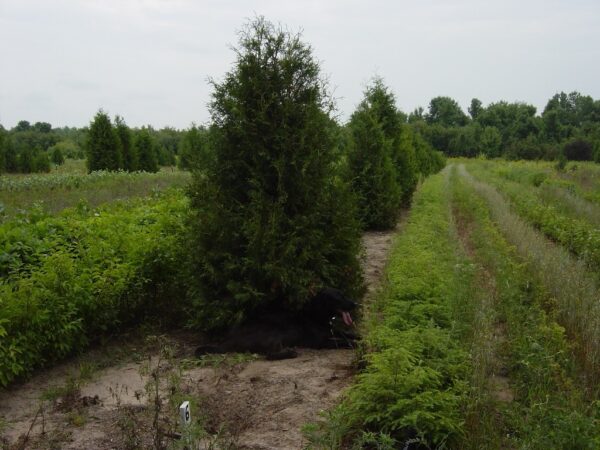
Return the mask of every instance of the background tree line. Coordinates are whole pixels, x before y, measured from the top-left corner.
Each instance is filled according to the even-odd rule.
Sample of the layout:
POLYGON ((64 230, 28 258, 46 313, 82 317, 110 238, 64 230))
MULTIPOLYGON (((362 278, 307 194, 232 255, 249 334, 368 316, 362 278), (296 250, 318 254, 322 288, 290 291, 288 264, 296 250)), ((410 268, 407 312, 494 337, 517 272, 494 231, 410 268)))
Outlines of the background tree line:
POLYGON ((561 92, 550 98, 540 116, 533 105, 518 102, 512 103, 501 101, 484 106, 479 99, 472 99, 467 115, 453 98, 440 96, 432 99, 426 112, 422 108, 418 108, 409 115, 407 120, 434 147, 449 156, 462 156, 471 157, 482 155, 492 158, 497 157, 504 157, 508 159, 542 159, 551 160, 563 157, 572 160, 593 160, 600 163, 600 100, 575 92, 567 93, 561 92))
POLYGON ((188 169, 199 156, 206 141, 206 129, 193 124, 187 129, 181 130, 170 127, 165 127, 157 130, 149 126, 140 128, 129 128, 123 118, 117 116, 112 122, 105 112, 99 111, 89 126, 80 128, 72 127, 53 128, 51 124, 46 122, 30 123, 24 119, 11 129, 6 129, 0 124, 0 173, 22 173, 49 172, 53 166, 62 165, 66 159, 86 159, 89 170, 119 170, 134 171, 138 170, 155 171, 161 166, 178 166, 183 169, 188 169))

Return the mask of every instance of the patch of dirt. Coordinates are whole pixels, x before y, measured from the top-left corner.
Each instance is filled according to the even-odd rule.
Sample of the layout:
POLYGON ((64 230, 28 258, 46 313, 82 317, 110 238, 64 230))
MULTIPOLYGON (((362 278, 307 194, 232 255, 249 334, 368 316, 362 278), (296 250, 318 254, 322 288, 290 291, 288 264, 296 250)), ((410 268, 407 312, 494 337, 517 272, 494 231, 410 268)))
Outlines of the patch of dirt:
POLYGON ((374 231, 366 232, 363 236, 362 241, 365 252, 363 262, 363 266, 365 281, 367 289, 366 299, 374 294, 380 286, 383 280, 382 279, 387 263, 394 237, 399 231, 404 223, 408 212, 404 212, 400 221, 394 230, 384 231, 374 231))
POLYGON ((191 384, 199 395, 214 426, 224 426, 233 435, 239 449, 301 449, 303 441, 300 429, 301 425, 318 419, 318 413, 333 406, 345 388, 350 383, 353 372, 353 350, 319 350, 301 349, 297 358, 279 361, 267 361, 261 360, 250 362, 240 370, 221 374, 212 369, 199 369, 186 373, 191 384))
MULTIPOLYGON (((140 339, 119 341, 89 352, 84 356, 40 372, 27 381, 0 392, 0 436, 13 448, 114 449, 150 446, 151 405, 144 392, 149 376, 141 375, 148 350, 140 339), (100 366, 92 371, 91 378, 82 378, 82 372, 86 365, 100 366), (147 435, 141 437, 131 436, 136 426, 147 435), (145 421, 144 427, 138 426, 139 421, 145 421)), ((202 410, 191 413, 207 417, 207 431, 215 433, 224 428, 238 449, 299 449, 303 447, 302 425, 319 419, 319 413, 333 406, 351 382, 354 369, 354 352, 350 350, 320 350, 298 349, 298 358, 278 361, 254 360, 224 366, 187 368, 182 370, 180 389, 189 398, 195 400, 202 410)), ((363 261, 368 298, 377 290, 384 271, 393 237, 397 230, 386 232, 369 232, 364 235, 363 244, 365 251, 363 261)), ((181 333, 168 336, 169 343, 178 350, 172 361, 175 366, 187 367, 194 361, 193 350, 199 343, 199 336, 181 333)))

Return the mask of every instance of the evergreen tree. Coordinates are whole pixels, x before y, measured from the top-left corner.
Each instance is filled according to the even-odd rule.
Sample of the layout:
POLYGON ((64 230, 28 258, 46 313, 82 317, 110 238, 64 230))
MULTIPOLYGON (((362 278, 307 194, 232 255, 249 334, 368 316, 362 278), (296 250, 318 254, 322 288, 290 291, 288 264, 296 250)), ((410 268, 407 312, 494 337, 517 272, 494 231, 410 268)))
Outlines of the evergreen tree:
POLYGON ((117 136, 112 126, 109 116, 100 109, 90 124, 87 143, 87 163, 89 172, 100 170, 119 170, 121 161, 117 136))
POLYGON ((158 172, 159 169, 158 162, 156 145, 148 127, 143 127, 137 134, 135 141, 134 150, 138 160, 138 170, 149 172, 158 172))
POLYGON ((123 170, 131 172, 138 169, 138 159, 133 145, 131 133, 129 128, 122 117, 116 115, 115 120, 115 131, 117 135, 122 164, 120 166, 123 170))
POLYGON ((209 163, 207 152, 207 144, 204 137, 205 131, 193 124, 184 135, 181 141, 181 148, 179 154, 178 166, 182 169, 199 169, 207 167, 209 163))
POLYGON ((401 195, 401 189, 397 182, 397 174, 391 158, 391 149, 392 141, 386 138, 383 129, 374 112, 363 103, 353 114, 349 125, 352 133, 352 142, 348 157, 348 165, 352 188, 357 197, 358 203, 358 214, 363 227, 367 229, 383 229, 392 228, 396 223, 398 217, 401 195))
POLYGON ((360 247, 359 232, 350 195, 332 174, 333 143, 328 113, 331 106, 310 47, 302 42, 300 38, 274 26, 261 17, 248 24, 240 35, 236 64, 221 83, 213 82, 211 147, 215 156, 204 170, 193 172, 193 183, 190 190, 193 212, 192 228, 194 272, 198 278, 199 300, 195 306, 196 324, 207 329, 241 320, 249 311, 275 304, 295 310, 325 285, 339 287, 349 294, 355 294, 362 283, 357 257, 360 247))
POLYGON ((406 206, 410 204, 412 197, 417 185, 419 176, 419 168, 414 145, 413 132, 408 126, 402 125, 400 133, 392 141, 392 155, 397 175, 397 179, 401 192, 401 203, 406 206))
POLYGON ((366 90, 363 102, 365 108, 369 108, 373 112, 378 123, 380 123, 386 139, 390 141, 391 159, 395 169, 397 183, 400 187, 400 202, 404 204, 409 203, 418 181, 418 169, 411 131, 408 127, 404 125, 405 119, 404 114, 397 110, 395 96, 385 85, 381 78, 375 78, 370 86, 366 90))

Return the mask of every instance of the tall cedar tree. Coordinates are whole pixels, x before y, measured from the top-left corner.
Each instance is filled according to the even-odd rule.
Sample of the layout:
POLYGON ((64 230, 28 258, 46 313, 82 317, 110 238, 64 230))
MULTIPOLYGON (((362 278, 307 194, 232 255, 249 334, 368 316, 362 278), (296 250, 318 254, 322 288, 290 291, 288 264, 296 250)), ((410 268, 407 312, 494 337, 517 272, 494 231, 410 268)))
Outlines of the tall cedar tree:
POLYGON ((115 130, 118 140, 122 164, 121 168, 130 172, 138 170, 138 159, 133 144, 131 132, 129 128, 122 117, 116 115, 115 120, 115 130))
POLYGON ((381 125, 386 139, 391 140, 391 158, 396 170, 397 182, 400 186, 402 203, 407 205, 410 201, 418 180, 418 165, 413 144, 412 130, 404 124, 403 114, 397 110, 395 96, 385 85, 381 78, 375 78, 371 86, 366 89, 364 103, 372 110, 377 120, 381 125))
POLYGON ((295 311, 324 285, 340 288, 350 295, 358 294, 363 284, 357 256, 360 248, 360 233, 351 196, 333 172, 333 145, 329 114, 331 105, 310 47, 301 41, 301 37, 275 27, 263 18, 257 18, 246 26, 240 34, 236 64, 220 83, 213 82, 214 91, 210 108, 213 122, 210 137, 213 155, 208 167, 195 172, 191 189, 194 272, 198 278, 195 309, 195 324, 202 328, 214 328, 241 321, 258 308, 278 305, 295 311))
POLYGON ((208 162, 206 158, 207 149, 207 145, 205 141, 205 137, 206 131, 193 124, 188 131, 186 131, 181 141, 178 164, 179 168, 188 170, 193 168, 200 169, 207 166, 208 162))
POLYGON ((100 110, 96 115, 90 125, 87 143, 87 163, 89 172, 100 170, 118 170, 121 166, 121 156, 120 156, 118 139, 109 117, 104 111, 100 110))
POLYGON ((138 164, 138 170, 149 172, 158 172, 159 169, 156 144, 150 132, 149 128, 143 126, 138 132, 135 141, 134 150, 137 156, 138 164))
POLYGON ((372 110, 364 102, 351 116, 350 127, 352 134, 352 141, 348 157, 348 164, 352 188, 358 200, 358 213, 362 226, 367 229, 387 229, 393 227, 396 223, 400 206, 401 190, 397 180, 397 172, 391 159, 391 147, 392 141, 386 138, 381 124, 372 110))

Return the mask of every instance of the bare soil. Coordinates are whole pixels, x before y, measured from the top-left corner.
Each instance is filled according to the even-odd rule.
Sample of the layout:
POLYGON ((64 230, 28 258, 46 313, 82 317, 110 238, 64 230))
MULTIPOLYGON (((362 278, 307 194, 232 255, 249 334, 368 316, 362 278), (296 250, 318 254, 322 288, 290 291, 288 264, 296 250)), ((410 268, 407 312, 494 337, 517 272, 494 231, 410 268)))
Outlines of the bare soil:
MULTIPOLYGON (((355 366, 353 349, 323 350, 298 349, 298 358, 279 361, 222 359, 211 364, 199 364, 192 351, 202 341, 199 336, 182 333, 168 335, 165 342, 176 351, 163 368, 164 376, 175 373, 182 375, 176 387, 183 397, 193 401, 198 410, 192 410, 192 417, 204 417, 204 427, 209 434, 206 439, 206 447, 218 441, 219 447, 245 449, 302 449, 304 444, 301 425, 319 420, 320 413, 334 406, 351 382, 355 366)), ((145 345, 141 338, 123 339, 91 351, 80 357, 34 375, 29 381, 0 392, 0 446, 8 449, 50 448, 73 449, 114 449, 147 448, 152 446, 153 398, 147 394, 146 388, 151 380, 144 369, 147 364, 157 362, 157 353, 145 345)), ((365 251, 363 261, 367 290, 366 300, 375 292, 383 274, 395 230, 388 232, 369 232, 362 238, 365 251)), ((163 414, 168 411, 172 423, 177 424, 177 411, 166 403, 170 393, 165 384, 160 391, 163 414)))

